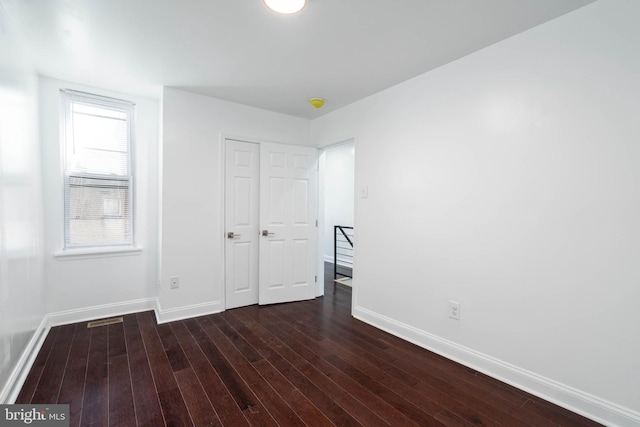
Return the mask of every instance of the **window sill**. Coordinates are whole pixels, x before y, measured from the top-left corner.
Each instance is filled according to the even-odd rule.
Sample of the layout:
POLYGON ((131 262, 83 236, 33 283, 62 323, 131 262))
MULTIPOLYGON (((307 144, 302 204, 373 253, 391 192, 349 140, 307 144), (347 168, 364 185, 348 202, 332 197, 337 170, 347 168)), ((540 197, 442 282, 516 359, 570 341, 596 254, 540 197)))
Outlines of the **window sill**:
POLYGON ((99 258, 110 257, 131 256, 140 255, 143 249, 141 246, 127 246, 125 247, 107 247, 93 248, 69 249, 58 251, 54 253, 54 257, 61 261, 81 259, 99 258))

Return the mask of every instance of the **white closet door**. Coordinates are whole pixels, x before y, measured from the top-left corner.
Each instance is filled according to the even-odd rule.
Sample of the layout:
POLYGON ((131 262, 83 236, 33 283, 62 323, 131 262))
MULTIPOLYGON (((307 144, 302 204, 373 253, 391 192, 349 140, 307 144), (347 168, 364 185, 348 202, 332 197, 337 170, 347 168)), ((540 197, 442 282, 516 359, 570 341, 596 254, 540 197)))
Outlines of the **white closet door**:
POLYGON ((267 304, 311 299, 315 297, 317 220, 317 150, 312 148, 269 143, 261 143, 260 148, 260 230, 259 281, 259 304, 267 304))
POLYGON ((227 309, 249 305, 258 303, 259 215, 259 191, 260 149, 258 144, 226 139, 225 199, 225 284, 226 290, 225 305, 227 309))

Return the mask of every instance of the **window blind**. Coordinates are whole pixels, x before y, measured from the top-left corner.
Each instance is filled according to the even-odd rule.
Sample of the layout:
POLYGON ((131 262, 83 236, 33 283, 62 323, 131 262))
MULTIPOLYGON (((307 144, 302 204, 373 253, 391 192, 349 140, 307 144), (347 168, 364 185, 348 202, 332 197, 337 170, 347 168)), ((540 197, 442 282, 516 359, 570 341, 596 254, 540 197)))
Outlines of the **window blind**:
POLYGON ((64 159, 64 174, 65 248, 132 245, 134 241, 133 212, 133 177, 131 153, 134 103, 70 90, 61 91, 63 107, 62 132, 64 159))

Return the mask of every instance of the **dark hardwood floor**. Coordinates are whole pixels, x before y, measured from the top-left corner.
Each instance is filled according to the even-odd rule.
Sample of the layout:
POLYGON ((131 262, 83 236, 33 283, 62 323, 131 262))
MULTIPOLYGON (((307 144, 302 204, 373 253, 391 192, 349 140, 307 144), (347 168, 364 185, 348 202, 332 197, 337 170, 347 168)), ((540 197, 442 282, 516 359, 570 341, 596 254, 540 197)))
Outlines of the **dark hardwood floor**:
POLYGON ((330 270, 327 278, 325 296, 311 301, 259 307, 255 306, 229 310, 224 313, 157 325, 152 311, 124 316, 124 323, 87 329, 86 322, 52 328, 38 355, 16 403, 70 403, 71 426, 250 426, 409 426, 413 425, 430 426, 596 426, 596 423, 355 320, 350 315, 351 289, 339 285, 334 289, 330 270))

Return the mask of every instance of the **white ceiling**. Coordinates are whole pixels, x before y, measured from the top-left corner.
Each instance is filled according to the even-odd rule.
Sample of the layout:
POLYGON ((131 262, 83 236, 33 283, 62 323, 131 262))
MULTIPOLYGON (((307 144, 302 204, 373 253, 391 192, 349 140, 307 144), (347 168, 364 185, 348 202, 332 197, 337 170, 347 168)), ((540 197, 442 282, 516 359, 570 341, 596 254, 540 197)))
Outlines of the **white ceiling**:
POLYGON ((299 117, 313 118, 341 107, 587 4, 594 0, 310 0, 301 13, 287 16, 278 15, 266 9, 261 0, 0 0, 25 43, 39 74, 102 88, 159 97, 162 86, 169 86, 299 117), (312 97, 325 97, 326 106, 317 111, 306 101, 312 97))

